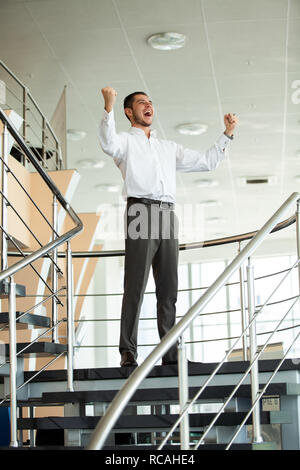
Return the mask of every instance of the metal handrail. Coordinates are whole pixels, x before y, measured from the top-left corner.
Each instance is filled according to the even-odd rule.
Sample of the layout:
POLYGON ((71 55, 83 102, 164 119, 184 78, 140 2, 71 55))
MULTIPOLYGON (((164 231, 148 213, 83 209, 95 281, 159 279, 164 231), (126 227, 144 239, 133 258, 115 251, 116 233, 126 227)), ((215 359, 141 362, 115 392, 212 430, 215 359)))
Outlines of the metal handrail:
MULTIPOLYGON (((163 446, 171 434, 181 421, 183 417, 204 391, 206 387, 212 380, 217 373, 228 358, 240 340, 244 337, 248 330, 250 330, 253 324, 255 324, 257 318, 267 304, 278 288, 291 272, 295 265, 299 263, 298 259, 269 296, 263 305, 259 309, 255 311, 255 314, 249 323, 227 352, 223 358, 207 380, 191 401, 187 404, 180 417, 176 421, 169 432, 160 445, 159 448, 163 446)), ((268 344, 273 336, 278 330, 279 327, 298 300, 300 296, 297 296, 285 315, 279 322, 276 327, 271 333, 268 339, 258 353, 257 351, 255 358, 250 363, 248 367, 232 392, 223 404, 219 411, 212 421, 199 441, 200 444, 225 408, 239 387, 243 382, 252 368, 262 354, 268 344)))
POLYGON ((14 274, 21 269, 57 248, 64 243, 71 239, 83 229, 83 223, 57 187, 34 156, 33 154, 26 144, 23 138, 0 107, 0 120, 6 123, 8 131, 9 131, 22 149, 34 167, 40 175, 48 187, 55 196, 63 208, 71 218, 75 225, 75 226, 67 232, 53 240, 8 268, 0 273, 0 282, 6 278, 14 274))
MULTIPOLYGON (((198 242, 194 242, 186 243, 179 244, 179 251, 185 251, 193 249, 197 249, 222 245, 234 243, 238 243, 252 239, 258 232, 259 230, 254 231, 245 233, 226 237, 222 237, 217 239, 206 240, 198 242)), ((86 258, 124 256, 125 254, 125 250, 106 250, 98 251, 73 251, 73 258, 86 258)), ((296 222, 296 216, 294 215, 276 224, 270 233, 275 233, 286 228, 290 226, 296 222)), ((66 255, 62 252, 58 252, 58 257, 63 257, 66 255)))
POLYGON ((148 374, 157 362, 178 339, 184 332, 201 311, 224 285, 233 274, 265 239, 278 224, 278 222, 289 207, 299 199, 299 193, 293 193, 253 237, 249 242, 239 253, 216 280, 189 310, 186 314, 164 337, 156 347, 140 366, 136 368, 112 401, 106 412, 99 421, 92 435, 89 443, 86 449, 89 450, 101 449, 116 421, 124 409, 131 397, 142 381, 148 374))
MULTIPOLYGON (((7 66, 1 59, 0 61, 0 65, 14 80, 22 88, 23 92, 23 100, 21 103, 23 106, 23 113, 26 113, 26 102, 24 101, 26 96, 29 98, 40 115, 47 128, 50 132, 55 141, 55 143, 58 149, 57 155, 60 163, 60 170, 63 162, 62 158, 60 145, 59 140, 56 135, 52 127, 47 119, 29 90, 22 82, 7 66)), ((24 121, 23 126, 27 125, 26 124, 24 114, 23 116, 24 121)))
MULTIPOLYGON (((244 381, 248 374, 251 370, 254 364, 257 364, 258 360, 263 353, 273 336, 277 332, 280 325, 289 313, 293 307, 293 304, 284 316, 279 322, 276 327, 271 333, 269 337, 263 346, 260 351, 257 352, 253 361, 251 361, 248 367, 240 380, 224 403, 208 427, 205 432, 201 437, 195 447, 196 450, 201 443, 202 443, 209 431, 217 420, 220 415, 224 410, 232 398, 239 387, 244 381)), ((245 421, 246 421, 248 417, 254 409, 258 399, 256 399, 254 405, 250 409, 246 416, 245 421)), ((244 423, 244 419, 242 423, 239 427, 240 432, 241 427, 244 423)), ((257 313, 253 319, 254 321, 257 315, 257 313)), ((298 299, 296 299, 294 303, 295 304, 298 299)), ((294 344, 295 340, 291 343, 294 344)), ((287 352, 284 356, 286 357, 287 352)), ((298 333, 297 338, 300 333, 298 333)), ((236 438, 237 433, 235 433, 236 438)), ((231 445, 233 441, 229 444, 231 445)))
MULTIPOLYGON (((56 254, 58 246, 66 242, 68 251, 67 262, 67 277, 68 293, 67 306, 68 330, 68 348, 67 352, 68 360, 68 386, 69 390, 73 389, 73 330, 72 293, 73 295, 71 260, 70 240, 82 230, 83 226, 82 222, 60 191, 42 167, 26 144, 24 139, 0 107, 0 119, 3 123, 3 143, 4 161, 7 162, 8 154, 7 138, 9 133, 22 150, 28 160, 36 170, 52 194, 53 196, 53 215, 55 220, 54 227, 55 233, 52 238, 52 241, 41 247, 37 250, 11 266, 7 268, 7 245, 5 237, 7 232, 7 213, 3 209, 5 206, 4 199, 2 204, 2 245, 0 283, 9 277, 9 350, 10 378, 11 440, 10 444, 13 448, 18 446, 17 431, 17 389, 16 385, 17 367, 17 355, 25 351, 30 345, 25 346, 22 350, 17 353, 16 324, 16 285, 14 281, 13 275, 29 265, 36 271, 32 264, 35 261, 44 256, 49 256, 56 266, 57 262, 56 254), (57 237, 57 205, 58 201, 75 225, 72 229, 57 237), (53 251, 54 261, 48 254, 53 251)), ((52 312, 52 327, 34 340, 31 345, 51 330, 52 332, 52 341, 56 343, 58 326, 64 320, 58 321, 57 314, 57 304, 56 299, 61 303, 57 298, 55 293, 57 289, 57 273, 54 266, 52 284, 54 290, 50 289, 53 295, 52 312)), ((5 189, 1 196, 4 197, 7 190, 7 179, 6 170, 3 166, 2 183, 5 189)))

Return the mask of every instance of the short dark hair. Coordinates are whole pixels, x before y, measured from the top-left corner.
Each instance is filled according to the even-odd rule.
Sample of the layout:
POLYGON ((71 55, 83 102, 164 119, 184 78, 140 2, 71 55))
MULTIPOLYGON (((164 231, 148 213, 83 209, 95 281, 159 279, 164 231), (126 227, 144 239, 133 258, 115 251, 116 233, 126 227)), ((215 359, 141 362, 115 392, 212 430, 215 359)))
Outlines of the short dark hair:
MULTIPOLYGON (((136 95, 141 95, 148 96, 145 92, 139 91, 135 92, 134 92, 125 97, 123 104, 124 106, 124 111, 126 107, 127 108, 131 108, 132 110, 132 104, 133 106, 134 99, 136 95)), ((125 112, 126 117, 130 120, 129 117, 128 117, 125 112)))

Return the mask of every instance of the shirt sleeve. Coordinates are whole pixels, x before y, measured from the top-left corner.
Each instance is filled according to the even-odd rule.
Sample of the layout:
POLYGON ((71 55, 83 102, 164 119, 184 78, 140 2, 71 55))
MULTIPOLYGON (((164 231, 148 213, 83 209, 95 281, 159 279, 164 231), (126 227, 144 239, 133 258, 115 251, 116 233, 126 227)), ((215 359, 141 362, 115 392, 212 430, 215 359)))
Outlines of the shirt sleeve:
POLYGON ((214 170, 225 157, 225 151, 232 140, 225 135, 226 134, 222 134, 212 147, 204 152, 195 151, 184 147, 180 145, 177 146, 176 159, 176 169, 179 171, 186 172, 209 171, 214 170))
POLYGON ((104 114, 99 127, 98 132, 98 136, 102 150, 114 159, 116 164, 119 165, 121 161, 125 159, 126 151, 125 153, 126 145, 125 139, 122 136, 122 134, 117 134, 115 124, 114 114, 113 110, 109 113, 104 109, 104 114))

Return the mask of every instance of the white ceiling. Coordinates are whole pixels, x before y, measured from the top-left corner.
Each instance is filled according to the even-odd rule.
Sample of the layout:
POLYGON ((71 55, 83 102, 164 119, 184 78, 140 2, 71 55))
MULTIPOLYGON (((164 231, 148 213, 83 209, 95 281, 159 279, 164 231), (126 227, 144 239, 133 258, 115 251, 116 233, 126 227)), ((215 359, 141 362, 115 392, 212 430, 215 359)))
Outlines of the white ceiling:
MULTIPOLYGON (((65 85, 67 86, 67 128, 85 130, 87 137, 79 142, 68 142, 68 168, 77 168, 81 175, 80 185, 72 202, 74 209, 80 212, 91 212, 103 208, 114 214, 121 199, 120 192, 110 193, 95 191, 95 185, 101 183, 122 184, 120 172, 100 148, 97 139, 97 127, 102 115, 103 103, 100 89, 110 84, 119 92, 116 107, 116 122, 118 131, 127 130, 129 123, 122 112, 122 98, 135 90, 145 90, 153 100, 156 110, 155 127, 161 136, 178 142, 195 149, 207 149, 224 130, 223 115, 228 112, 237 113, 240 121, 227 160, 213 173, 178 174, 177 198, 179 213, 187 215, 192 203, 191 222, 185 221, 185 240, 199 240, 248 231, 259 227, 293 191, 299 191, 300 185, 296 178, 300 173, 300 95, 294 87, 300 79, 300 0, 135 0, 0 0, 0 57, 30 90, 46 116, 50 120, 65 85), (171 31, 183 33, 189 38, 184 48, 166 52, 151 49, 146 40, 153 33, 171 31), (181 123, 199 121, 208 125, 208 132, 201 136, 182 137, 175 129, 181 123), (274 176, 274 184, 243 186, 239 183, 242 176, 274 176), (83 159, 103 159, 106 164, 102 169, 82 170, 77 162, 83 159), (202 208, 197 221, 195 216, 198 205, 204 200, 218 200, 219 206, 202 208), (197 188, 195 181, 206 178, 216 180, 218 185, 206 188, 197 188), (206 221, 219 216, 222 221, 206 221)), ((99 237, 104 237, 104 233, 111 221, 108 216, 100 225, 99 237)))

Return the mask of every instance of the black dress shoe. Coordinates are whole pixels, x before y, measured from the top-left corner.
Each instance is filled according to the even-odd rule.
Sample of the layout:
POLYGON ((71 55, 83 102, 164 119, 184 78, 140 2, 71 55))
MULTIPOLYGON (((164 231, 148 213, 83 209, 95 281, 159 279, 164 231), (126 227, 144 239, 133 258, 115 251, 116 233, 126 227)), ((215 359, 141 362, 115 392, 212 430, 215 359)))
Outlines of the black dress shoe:
POLYGON ((121 353, 121 361, 120 363, 121 367, 136 366, 138 365, 132 353, 126 351, 121 353))

